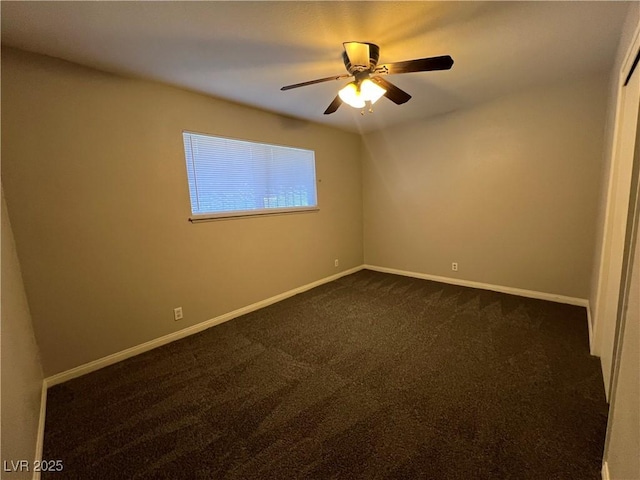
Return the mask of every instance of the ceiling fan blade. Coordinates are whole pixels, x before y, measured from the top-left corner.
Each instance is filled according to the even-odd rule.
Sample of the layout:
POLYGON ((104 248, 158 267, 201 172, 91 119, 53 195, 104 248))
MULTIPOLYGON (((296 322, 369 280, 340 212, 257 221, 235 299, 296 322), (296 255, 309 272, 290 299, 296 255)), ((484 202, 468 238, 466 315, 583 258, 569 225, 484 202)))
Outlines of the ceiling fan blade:
POLYGON ((334 99, 325 111, 324 114, 326 115, 334 113, 340 107, 342 103, 343 103, 338 94, 334 99))
POLYGON ((296 84, 289 85, 281 87, 281 90, 284 91, 305 86, 326 82, 335 80, 339 80, 351 77, 351 74, 343 74, 341 75, 336 75, 329 77, 313 80, 296 84))
POLYGON ((380 77, 372 77, 371 80, 378 85, 386 90, 385 96, 393 102, 399 105, 405 103, 410 99, 411 99, 411 95, 396 86, 384 79, 380 77))
POLYGON ((443 56, 431 57, 381 65, 374 69, 376 74, 396 74, 440 70, 447 70, 451 68, 454 62, 452 58, 448 55, 443 56))

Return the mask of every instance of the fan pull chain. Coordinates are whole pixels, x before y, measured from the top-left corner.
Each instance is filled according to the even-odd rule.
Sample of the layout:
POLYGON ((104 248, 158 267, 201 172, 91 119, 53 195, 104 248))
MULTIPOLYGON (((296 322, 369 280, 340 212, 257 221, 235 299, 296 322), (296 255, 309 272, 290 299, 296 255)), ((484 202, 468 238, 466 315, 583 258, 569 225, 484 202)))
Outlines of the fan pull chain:
POLYGON ((373 113, 374 112, 373 107, 373 103, 369 102, 371 101, 366 101, 365 104, 365 108, 363 108, 360 112, 363 117, 365 114, 365 109, 368 105, 368 111, 369 113, 373 113))

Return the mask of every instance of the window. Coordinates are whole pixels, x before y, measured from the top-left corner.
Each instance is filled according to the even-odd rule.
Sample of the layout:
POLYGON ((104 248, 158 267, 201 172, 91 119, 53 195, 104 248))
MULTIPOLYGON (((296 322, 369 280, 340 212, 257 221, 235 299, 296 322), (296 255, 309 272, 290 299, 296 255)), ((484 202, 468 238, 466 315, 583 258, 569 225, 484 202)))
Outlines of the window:
POLYGON ((187 132, 183 132, 183 136, 193 221, 215 218, 290 212, 317 210, 314 151, 225 138, 187 132))

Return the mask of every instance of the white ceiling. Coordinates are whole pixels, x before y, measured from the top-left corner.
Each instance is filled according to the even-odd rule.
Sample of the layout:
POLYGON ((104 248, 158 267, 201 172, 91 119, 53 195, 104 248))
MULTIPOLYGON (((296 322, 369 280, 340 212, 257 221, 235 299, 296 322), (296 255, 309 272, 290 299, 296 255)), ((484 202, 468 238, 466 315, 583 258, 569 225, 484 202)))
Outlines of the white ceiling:
POLYGON ((628 2, 612 2, 236 2, 1 2, 2 43, 112 72, 152 79, 303 119, 326 123, 351 131, 368 131, 415 119, 445 113, 534 85, 573 80, 611 67, 628 2), (456 61, 451 71, 415 73, 386 77, 414 97, 400 107, 383 98, 376 104, 374 113, 361 116, 359 111, 345 105, 332 115, 322 114, 346 80, 320 84, 283 92, 278 89, 284 85, 345 73, 341 58, 342 41, 369 41, 381 46, 380 64, 449 53, 456 61))

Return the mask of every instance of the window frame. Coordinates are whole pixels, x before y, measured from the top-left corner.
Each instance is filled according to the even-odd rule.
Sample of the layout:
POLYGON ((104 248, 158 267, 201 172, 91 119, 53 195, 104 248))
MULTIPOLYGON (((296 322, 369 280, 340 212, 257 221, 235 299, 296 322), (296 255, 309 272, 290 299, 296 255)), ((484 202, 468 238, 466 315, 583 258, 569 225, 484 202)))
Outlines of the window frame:
POLYGON ((185 168, 186 179, 190 210, 191 214, 188 220, 192 223, 244 218, 318 212, 320 210, 319 203, 318 181, 315 157, 315 150, 299 147, 239 138, 221 135, 206 133, 186 129, 181 131, 183 164, 185 168), (197 214, 193 214, 193 205, 191 201, 191 188, 189 178, 189 160, 186 155, 185 134, 196 135, 265 146, 270 147, 277 147, 295 150, 303 150, 307 152, 311 152, 313 156, 313 181, 315 197, 315 205, 307 206, 275 207, 261 209, 235 210, 197 214))

